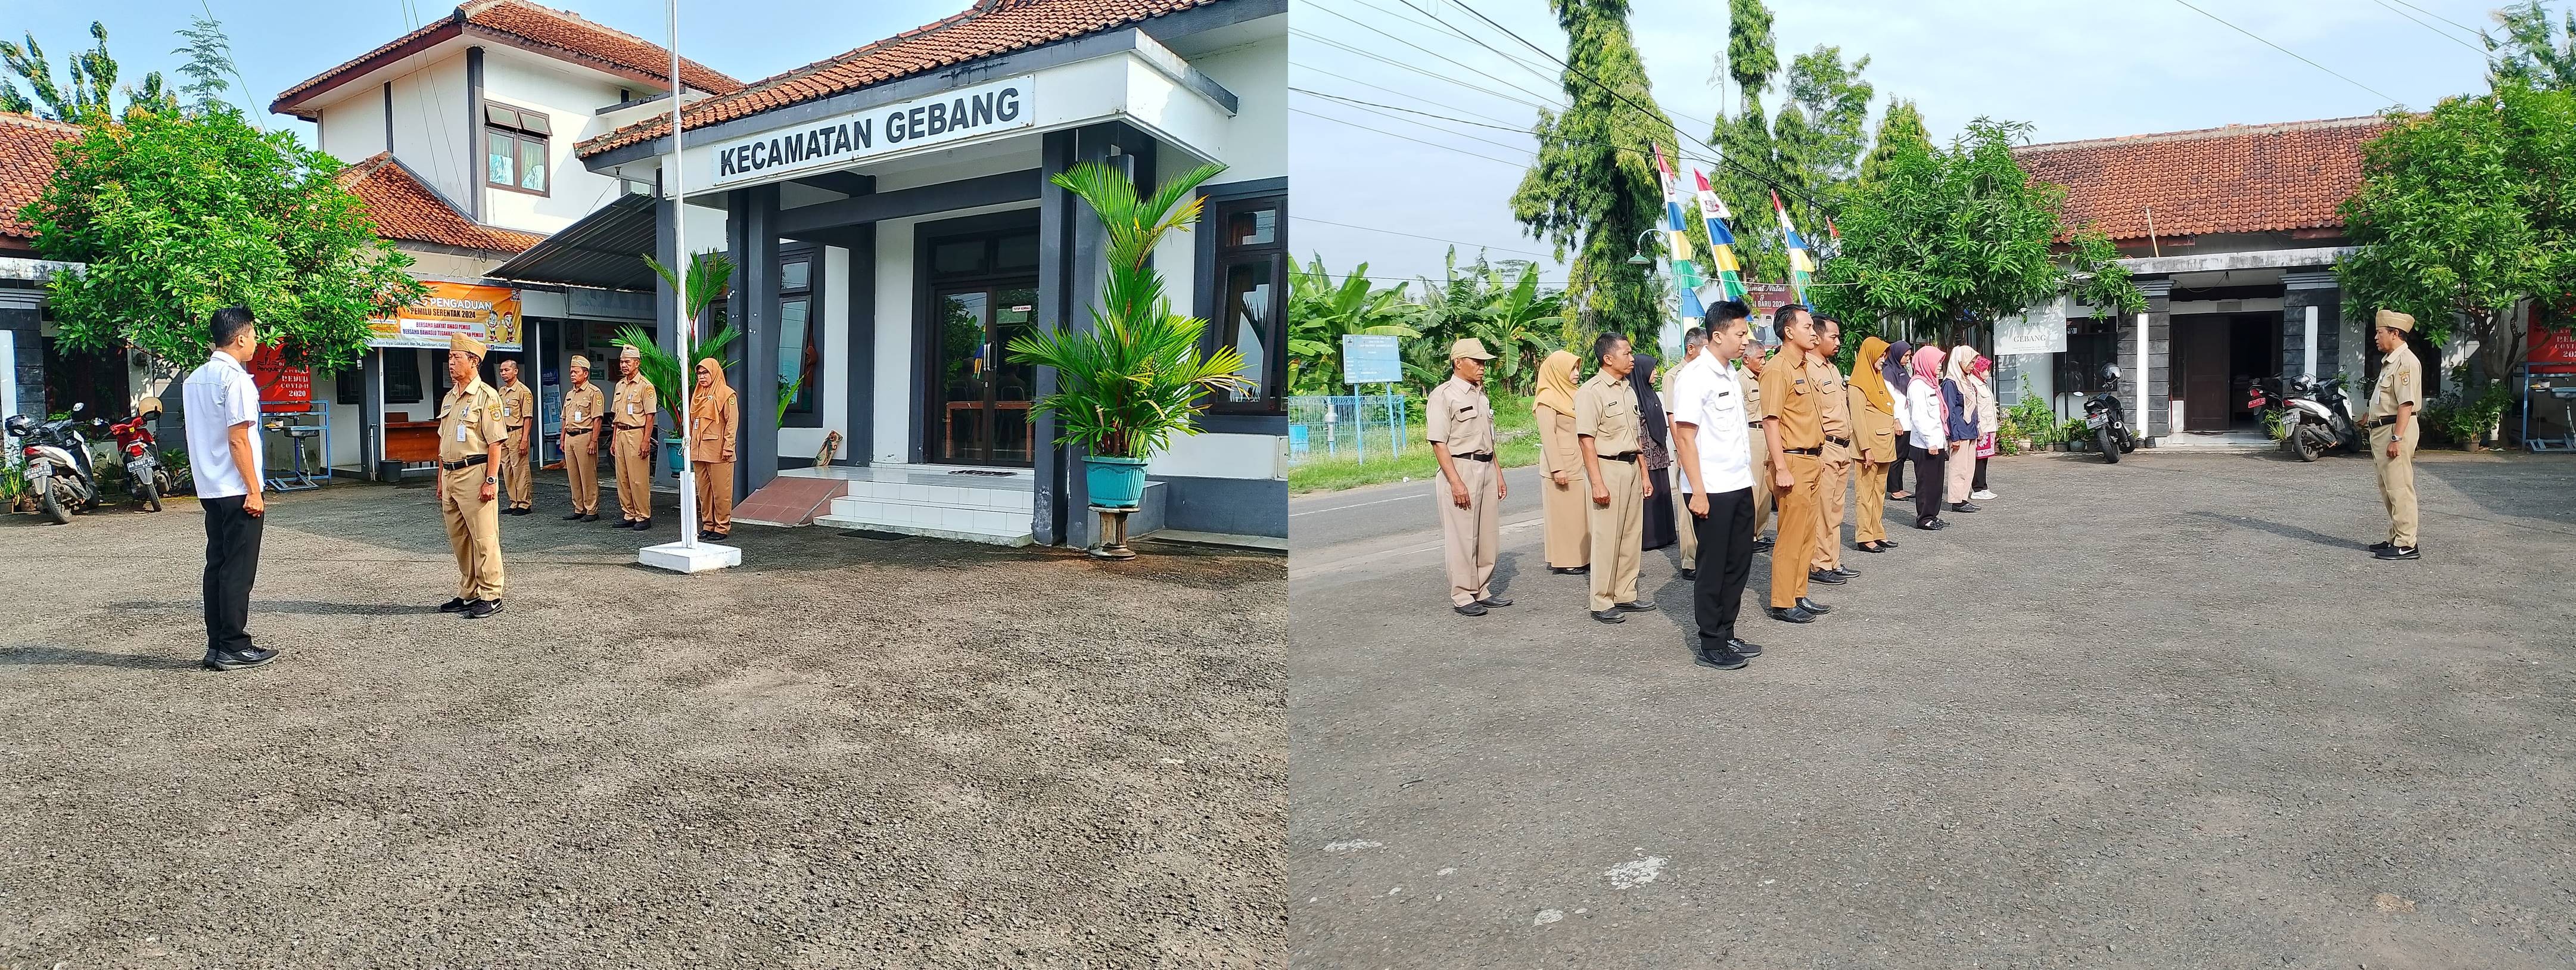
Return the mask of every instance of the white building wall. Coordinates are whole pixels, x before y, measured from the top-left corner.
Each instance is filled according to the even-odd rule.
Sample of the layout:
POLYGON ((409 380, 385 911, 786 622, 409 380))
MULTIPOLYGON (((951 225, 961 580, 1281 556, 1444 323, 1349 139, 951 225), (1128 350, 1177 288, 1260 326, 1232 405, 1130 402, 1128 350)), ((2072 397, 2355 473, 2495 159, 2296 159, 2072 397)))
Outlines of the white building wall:
POLYGON ((1218 147, 1229 170, 1217 177, 1219 183, 1287 176, 1287 42, 1279 37, 1207 54, 1191 61, 1192 65, 1237 96, 1237 111, 1227 125, 1225 143, 1218 147))
POLYGON ((392 149, 387 143, 385 120, 385 103, 380 85, 368 85, 359 93, 332 104, 321 111, 322 119, 317 125, 319 148, 344 163, 354 163, 392 149))
MULTIPOLYGON (((461 53, 392 80, 395 122, 394 155, 450 199, 465 205, 478 181, 467 108, 465 57, 461 53)), ((325 109, 326 129, 341 126, 329 113, 346 107, 356 112, 355 101, 372 99, 381 107, 382 88, 373 86, 356 91, 325 109)), ((351 138, 365 139, 364 132, 351 132, 351 138)))
POLYGON ((484 186, 484 223, 533 233, 553 233, 614 199, 620 188, 616 178, 591 172, 574 156, 575 143, 607 130, 594 112, 619 101, 620 84, 614 78, 547 58, 501 48, 486 47, 483 70, 485 100, 546 113, 552 132, 548 145, 549 191, 546 197, 484 186))

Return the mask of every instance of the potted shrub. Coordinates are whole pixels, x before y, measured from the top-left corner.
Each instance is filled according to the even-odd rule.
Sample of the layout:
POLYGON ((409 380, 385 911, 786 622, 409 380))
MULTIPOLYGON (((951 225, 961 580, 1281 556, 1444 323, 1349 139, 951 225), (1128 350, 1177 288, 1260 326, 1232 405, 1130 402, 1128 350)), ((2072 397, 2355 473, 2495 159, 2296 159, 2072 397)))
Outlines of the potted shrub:
POLYGON ((1134 508, 1142 501, 1146 460, 1175 434, 1196 434, 1195 416, 1205 395, 1251 388, 1239 352, 1229 347, 1204 356, 1198 348, 1207 321, 1172 312, 1160 275, 1148 262, 1162 236, 1196 222, 1202 207, 1194 188, 1224 169, 1210 164, 1177 176, 1144 197, 1120 168, 1086 162, 1050 180, 1087 202, 1106 230, 1107 268, 1100 305, 1091 308, 1092 325, 1088 330, 1050 329, 1013 338, 1007 348, 1015 361, 1055 369, 1058 390, 1032 405, 1054 416, 1062 430, 1054 443, 1076 445, 1083 451, 1090 502, 1107 508, 1134 508))
MULTIPOLYGON (((714 358, 729 372, 735 370, 735 363, 720 356, 737 335, 728 321, 711 317, 710 311, 724 296, 735 265, 723 255, 708 251, 691 257, 686 290, 690 317, 701 322, 700 330, 713 327, 686 356, 689 362, 684 369, 679 358, 662 348, 650 330, 632 325, 622 328, 612 342, 619 346, 634 346, 640 354, 638 373, 654 384, 658 407, 669 416, 671 426, 664 429, 659 441, 663 448, 663 473, 675 477, 687 466, 680 451, 684 429, 678 427, 682 397, 692 390, 697 362, 714 358)), ((649 256, 644 261, 671 286, 680 286, 675 273, 649 256)), ((613 366, 609 383, 616 381, 613 366)))

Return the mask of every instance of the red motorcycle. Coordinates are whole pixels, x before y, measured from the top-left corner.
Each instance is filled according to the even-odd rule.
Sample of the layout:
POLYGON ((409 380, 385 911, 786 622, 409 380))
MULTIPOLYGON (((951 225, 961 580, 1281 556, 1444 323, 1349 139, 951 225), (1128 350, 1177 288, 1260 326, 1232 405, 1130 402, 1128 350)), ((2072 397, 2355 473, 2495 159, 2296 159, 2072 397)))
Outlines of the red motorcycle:
POLYGON ((173 476, 160 463, 151 424, 164 410, 158 398, 147 397, 138 402, 135 415, 109 425, 108 430, 122 453, 128 475, 127 490, 144 505, 147 512, 162 511, 161 497, 171 491, 174 485, 173 476))

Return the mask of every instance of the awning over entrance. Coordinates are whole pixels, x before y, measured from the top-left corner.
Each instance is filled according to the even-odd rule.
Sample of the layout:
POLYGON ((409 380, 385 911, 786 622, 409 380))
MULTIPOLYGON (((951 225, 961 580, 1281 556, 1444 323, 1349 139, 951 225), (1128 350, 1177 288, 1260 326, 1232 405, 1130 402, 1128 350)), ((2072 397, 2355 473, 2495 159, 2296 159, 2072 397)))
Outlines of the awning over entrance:
POLYGON ((652 291, 657 278, 644 260, 656 247, 655 198, 630 193, 589 214, 486 274, 491 277, 526 282, 565 284, 607 289, 652 291))

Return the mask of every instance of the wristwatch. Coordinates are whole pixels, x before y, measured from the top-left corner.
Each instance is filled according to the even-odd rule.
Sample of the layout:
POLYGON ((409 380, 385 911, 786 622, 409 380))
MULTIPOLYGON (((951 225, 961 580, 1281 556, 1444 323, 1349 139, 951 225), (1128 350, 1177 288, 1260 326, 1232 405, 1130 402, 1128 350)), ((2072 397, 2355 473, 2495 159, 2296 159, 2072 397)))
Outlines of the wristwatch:
POLYGON ((497 484, 497 477, 489 475, 488 474, 484 480, 484 484, 497 484))

